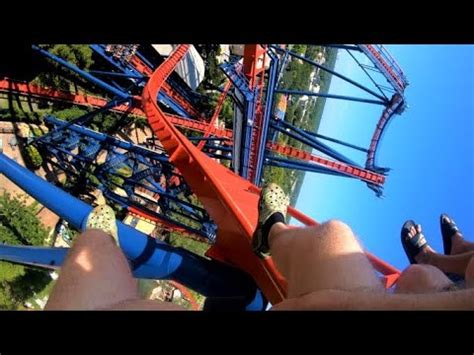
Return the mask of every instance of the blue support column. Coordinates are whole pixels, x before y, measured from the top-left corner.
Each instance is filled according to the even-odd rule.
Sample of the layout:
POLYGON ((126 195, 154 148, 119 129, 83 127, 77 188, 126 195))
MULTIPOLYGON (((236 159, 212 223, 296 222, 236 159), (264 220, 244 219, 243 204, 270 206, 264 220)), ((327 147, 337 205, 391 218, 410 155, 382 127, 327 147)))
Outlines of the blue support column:
MULTIPOLYGON (((207 296, 222 297, 250 297, 252 301, 257 293, 255 284, 249 275, 236 269, 215 261, 211 261, 179 248, 175 248, 148 236, 117 220, 120 245, 127 258, 132 261, 134 277, 157 279, 173 279, 194 290, 207 296)), ((37 176, 3 154, 0 154, 0 172, 49 209, 78 229, 82 229, 86 219, 92 210, 91 206, 77 199, 37 176)), ((0 259, 47 267, 56 267, 62 264, 66 253, 65 249, 11 246, 5 245, 0 245, 0 259)))
MULTIPOLYGON (((344 80, 376 97, 385 102, 388 103, 388 101, 385 97, 370 89, 345 76, 334 71, 316 62, 298 54, 291 51, 287 51, 290 55, 314 66, 344 80)), ((285 52, 286 51, 274 45, 271 45, 271 47, 281 52, 285 52)))
POLYGON ((90 73, 100 75, 115 77, 117 77, 129 79, 146 80, 147 78, 146 76, 134 74, 121 73, 104 71, 94 70, 92 70, 88 72, 90 73))
POLYGON ((261 131, 261 138, 259 143, 255 179, 254 183, 259 186, 260 184, 263 168, 263 163, 266 149, 265 148, 267 143, 268 129, 270 122, 270 117, 273 107, 273 101, 274 93, 277 82, 278 57, 273 53, 271 49, 268 49, 267 52, 271 59, 270 67, 270 71, 265 108, 261 131))
MULTIPOLYGON (((140 163, 149 167, 148 169, 135 173, 130 177, 125 179, 125 184, 133 186, 140 186, 153 193, 160 194, 161 197, 173 202, 193 216, 184 215, 186 218, 190 218, 202 225, 205 223, 213 223, 206 215, 205 210, 186 201, 182 200, 167 192, 158 184, 151 179, 147 181, 152 186, 142 184, 139 180, 151 175, 156 167, 144 158, 145 157, 161 163, 160 174, 167 170, 168 174, 174 168, 169 161, 167 156, 124 141, 119 140, 101 133, 96 132, 81 126, 73 125, 70 128, 71 131, 90 138, 94 141, 107 144, 109 148, 118 147, 125 149, 130 153, 135 154, 131 156, 120 154, 108 160, 99 167, 95 172, 96 176, 103 181, 107 180, 104 175, 105 173, 114 175, 113 168, 132 158, 137 159, 140 163)), ((151 209, 147 209, 148 213, 156 217, 180 227, 205 238, 209 237, 206 231, 190 227, 173 219, 170 219, 167 214, 171 212, 183 215, 181 212, 170 207, 163 210, 163 213, 157 213, 151 209)), ((132 205, 137 208, 142 209, 142 205, 134 203, 130 197, 135 194, 131 192, 129 197, 125 198, 113 192, 109 192, 109 198, 122 206, 128 206, 132 205)), ((63 149, 54 142, 41 138, 40 142, 45 144, 52 145, 58 150, 77 159, 91 161, 68 151, 63 149)), ((45 121, 56 126, 64 125, 66 122, 50 116, 46 116, 45 121)), ((106 186, 99 186, 105 192, 106 186)), ((139 197, 145 200, 145 197, 141 196, 139 197)), ((148 201, 151 203, 157 203, 154 201, 148 201)))
POLYGON ((339 49, 354 50, 360 52, 362 52, 362 50, 358 47, 354 45, 324 45, 327 47, 337 48, 339 49))
POLYGON ((349 147, 363 152, 366 153, 368 152, 368 149, 363 148, 346 142, 323 135, 317 133, 311 132, 307 130, 301 129, 302 130, 306 133, 317 138, 319 138, 336 143, 337 144, 349 147))
POLYGON ((361 168, 360 166, 351 160, 319 141, 315 138, 298 128, 293 126, 288 123, 284 121, 277 121, 277 124, 273 123, 274 122, 270 123, 270 126, 280 132, 313 148, 318 150, 327 155, 333 158, 350 165, 361 168))
POLYGON ((120 98, 125 99, 130 99, 131 95, 116 88, 101 80, 87 72, 70 63, 55 55, 54 55, 47 51, 34 45, 33 44, 32 48, 50 59, 62 65, 81 76, 109 92, 120 98))
POLYGON ((101 108, 91 112, 67 122, 62 121, 58 126, 58 127, 54 129, 42 136, 36 138, 30 143, 33 143, 41 139, 45 139, 52 136, 62 130, 65 130, 73 125, 84 124, 98 114, 109 110, 119 105, 128 100, 129 99, 124 99, 120 100, 113 100, 111 101, 101 108))
MULTIPOLYGON (((109 55, 105 52, 104 45, 94 44, 96 45, 90 45, 91 49, 92 49, 110 63, 112 66, 121 71, 126 75, 135 76, 141 79, 136 79, 140 84, 144 83, 147 78, 142 74, 136 70, 133 66, 129 64, 125 65, 119 61, 115 60, 109 55)), ((178 114, 189 119, 190 115, 182 107, 166 94, 160 91, 157 99, 163 104, 168 106, 178 114)))
MULTIPOLYGON (((149 149, 124 141, 115 138, 95 131, 89 129, 82 126, 72 124, 67 128, 71 130, 94 139, 101 142, 109 142, 113 145, 117 147, 122 148, 130 152, 132 152, 164 162, 169 163, 168 157, 164 154, 161 154, 149 149)), ((45 121, 55 125, 64 126, 66 122, 58 119, 53 116, 49 115, 45 117, 45 121)), ((42 136, 41 138, 46 136, 42 136)))

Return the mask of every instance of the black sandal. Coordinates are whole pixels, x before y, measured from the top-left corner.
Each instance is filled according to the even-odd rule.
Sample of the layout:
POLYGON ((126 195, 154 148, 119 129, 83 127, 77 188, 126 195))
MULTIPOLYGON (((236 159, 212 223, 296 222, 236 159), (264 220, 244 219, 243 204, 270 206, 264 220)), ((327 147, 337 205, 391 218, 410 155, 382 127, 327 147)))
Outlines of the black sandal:
POLYGON ((455 222, 446 214, 441 214, 440 217, 440 225, 442 236, 443 241, 444 253, 445 255, 449 255, 451 254, 452 242, 452 237, 457 233, 461 233, 455 222), (448 221, 444 221, 447 217, 448 221))
POLYGON ((416 264, 415 256, 417 256, 420 252, 427 244, 427 242, 422 232, 417 232, 415 236, 412 238, 409 237, 409 234, 411 227, 414 227, 417 231, 415 221, 409 220, 403 224, 401 232, 401 241, 406 254, 411 264, 416 264))

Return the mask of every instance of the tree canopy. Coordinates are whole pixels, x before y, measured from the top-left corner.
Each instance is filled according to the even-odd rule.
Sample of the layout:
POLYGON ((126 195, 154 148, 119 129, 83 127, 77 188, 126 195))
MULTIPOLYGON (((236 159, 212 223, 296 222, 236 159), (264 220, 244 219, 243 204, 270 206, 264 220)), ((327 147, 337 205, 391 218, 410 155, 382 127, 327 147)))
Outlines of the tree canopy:
MULTIPOLYGON (((26 205, 26 197, 11 196, 11 194, 4 192, 0 197, 0 243, 15 245, 31 245, 40 246, 44 245, 48 233, 46 229, 38 219, 35 214, 35 207, 26 205)), ((37 292, 41 291, 51 280, 47 272, 43 270, 34 269, 26 266, 0 261, 0 309, 19 309, 27 299, 31 297, 37 292)))

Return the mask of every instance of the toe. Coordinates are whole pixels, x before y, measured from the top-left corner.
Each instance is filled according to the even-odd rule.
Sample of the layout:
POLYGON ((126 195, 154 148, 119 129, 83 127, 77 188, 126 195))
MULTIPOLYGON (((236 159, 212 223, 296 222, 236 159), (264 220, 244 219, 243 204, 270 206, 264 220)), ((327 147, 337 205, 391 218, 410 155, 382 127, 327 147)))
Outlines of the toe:
POLYGON ((417 224, 416 227, 417 232, 420 233, 422 232, 422 229, 420 224, 417 224))

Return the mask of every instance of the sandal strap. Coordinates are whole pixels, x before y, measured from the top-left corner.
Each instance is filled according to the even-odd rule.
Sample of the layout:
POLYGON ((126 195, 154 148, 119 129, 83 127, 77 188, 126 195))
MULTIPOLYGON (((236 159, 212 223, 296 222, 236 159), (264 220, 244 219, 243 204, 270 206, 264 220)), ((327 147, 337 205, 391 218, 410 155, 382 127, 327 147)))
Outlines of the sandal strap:
POLYGON ((449 217, 447 217, 449 220, 449 222, 444 219, 443 218, 443 222, 442 220, 444 226, 448 228, 449 228, 449 232, 451 233, 455 232, 460 233, 460 231, 455 221, 449 217))
POLYGON ((412 238, 407 238, 411 244, 418 248, 422 248, 423 246, 427 244, 426 238, 424 236, 422 232, 418 233, 412 238))

